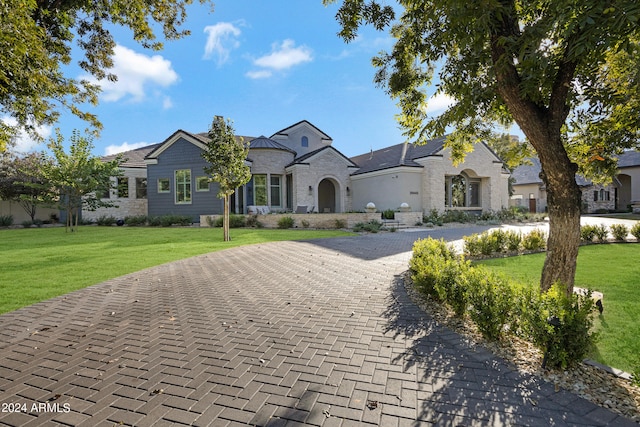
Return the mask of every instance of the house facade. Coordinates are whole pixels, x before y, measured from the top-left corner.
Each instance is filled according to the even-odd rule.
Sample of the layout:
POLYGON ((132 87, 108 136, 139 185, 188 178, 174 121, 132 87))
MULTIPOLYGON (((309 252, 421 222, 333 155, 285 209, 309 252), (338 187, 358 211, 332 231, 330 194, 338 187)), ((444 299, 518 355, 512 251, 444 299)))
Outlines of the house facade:
MULTIPOLYGON (((246 163, 251 169, 252 179, 236 191, 231 200, 231 211, 239 213, 296 212, 334 213, 365 210, 368 204, 374 203, 378 210, 396 209, 407 204, 412 211, 427 213, 433 209, 440 211, 450 209, 474 211, 497 211, 508 205, 508 174, 499 158, 484 144, 478 144, 461 165, 453 166, 448 149, 444 147, 444 138, 433 140, 426 145, 400 144, 351 158, 345 156, 332 145, 332 138, 305 119, 266 137, 242 137, 251 143, 246 163)), ((202 215, 222 214, 222 201, 217 196, 218 184, 208 182, 204 169, 207 165, 201 155, 208 138, 206 133, 195 134, 179 130, 161 143, 124 153, 123 177, 119 178, 118 190, 109 195, 119 207, 83 213, 84 218, 95 218, 105 214, 121 218, 133 215, 190 215, 196 223, 202 215)))
MULTIPOLYGON (((610 184, 597 184, 582 176, 576 176, 576 181, 582 191, 582 212, 587 213, 598 213, 607 211, 627 211, 640 212, 640 153, 636 151, 627 151, 618 157, 618 172, 610 184)), ((512 173, 513 185, 512 183, 513 193, 510 198, 510 206, 524 206, 531 212, 547 212, 547 197, 545 185, 540 177, 541 167, 538 158, 531 158, 531 164, 517 167, 512 173)))

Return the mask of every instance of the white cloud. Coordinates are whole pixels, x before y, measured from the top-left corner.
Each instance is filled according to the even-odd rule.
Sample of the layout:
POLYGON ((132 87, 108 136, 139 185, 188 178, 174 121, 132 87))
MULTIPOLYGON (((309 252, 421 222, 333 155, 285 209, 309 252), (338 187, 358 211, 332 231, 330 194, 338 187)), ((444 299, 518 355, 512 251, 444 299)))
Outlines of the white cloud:
MULTIPOLYGON (((158 55, 149 56, 139 53, 118 44, 114 49, 114 67, 109 71, 118 76, 118 81, 111 82, 104 80, 97 82, 102 88, 102 100, 115 102, 128 96, 135 102, 141 102, 145 97, 145 90, 147 86, 154 86, 167 87, 177 82, 179 78, 177 73, 173 70, 171 62, 158 55)), ((95 83, 95 79, 88 78, 95 83)))
POLYGON ((214 54, 217 58, 218 65, 221 65, 228 61, 230 52, 232 50, 239 47, 240 43, 235 39, 241 34, 241 30, 232 23, 221 22, 214 25, 205 27, 204 32, 208 34, 207 40, 205 47, 204 59, 210 59, 214 54))
POLYGON ((431 97, 427 102, 426 112, 430 114, 441 112, 445 110, 456 103, 456 100, 450 96, 444 93, 439 93, 431 97))
POLYGON ((272 52, 259 58, 254 61, 254 65, 264 68, 274 70, 284 70, 306 62, 312 61, 312 50, 305 46, 295 47, 295 40, 286 39, 279 45, 276 43, 272 45, 272 52))
MULTIPOLYGON (((18 134, 14 140, 14 145, 12 150, 21 153, 27 153, 36 150, 41 143, 35 140, 23 130, 18 133, 18 134)), ((51 126, 38 126, 35 131, 45 140, 51 136, 53 130, 51 126)), ((1 121, 10 126, 17 126, 17 119, 8 116, 0 117, 1 121)), ((40 148, 44 148, 43 144, 40 148)))
POLYGON ((250 71, 245 74, 248 77, 252 79, 262 79, 271 77, 273 73, 271 71, 267 70, 261 70, 257 71, 250 71))
POLYGON ((110 145, 105 148, 105 155, 111 155, 128 151, 143 147, 150 144, 145 142, 131 143, 125 142, 119 145, 110 145))
POLYGON ((173 103, 170 97, 166 96, 163 101, 163 109, 166 110, 170 109, 173 107, 173 103))

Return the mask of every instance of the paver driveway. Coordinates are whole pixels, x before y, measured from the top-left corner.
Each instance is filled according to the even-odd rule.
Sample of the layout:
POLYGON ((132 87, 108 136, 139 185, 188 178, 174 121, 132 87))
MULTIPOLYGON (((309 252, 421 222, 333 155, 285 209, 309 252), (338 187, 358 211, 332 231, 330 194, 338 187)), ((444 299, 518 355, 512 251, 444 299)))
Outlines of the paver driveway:
POLYGON ((236 248, 168 264, 118 278, 84 290, 0 316, 0 424, 15 426, 67 425, 87 426, 240 425, 394 426, 409 425, 637 425, 564 391, 554 392, 553 386, 516 372, 484 350, 468 346, 461 337, 434 322, 411 303, 398 278, 406 267, 412 242, 425 233, 390 233, 304 242, 282 242, 236 248))

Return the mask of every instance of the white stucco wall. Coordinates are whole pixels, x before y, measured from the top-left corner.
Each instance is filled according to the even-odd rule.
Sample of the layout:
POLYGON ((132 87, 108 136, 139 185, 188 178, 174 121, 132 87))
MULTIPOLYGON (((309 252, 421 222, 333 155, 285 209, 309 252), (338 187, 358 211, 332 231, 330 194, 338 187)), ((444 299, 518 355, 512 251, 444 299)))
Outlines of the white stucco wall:
POLYGON ((378 210, 398 209, 402 203, 408 203, 410 207, 416 210, 421 210, 422 202, 422 196, 421 175, 424 169, 420 168, 399 167, 391 169, 373 172, 363 175, 356 175, 351 177, 353 198, 352 209, 356 211, 363 211, 369 202, 373 202, 378 210))

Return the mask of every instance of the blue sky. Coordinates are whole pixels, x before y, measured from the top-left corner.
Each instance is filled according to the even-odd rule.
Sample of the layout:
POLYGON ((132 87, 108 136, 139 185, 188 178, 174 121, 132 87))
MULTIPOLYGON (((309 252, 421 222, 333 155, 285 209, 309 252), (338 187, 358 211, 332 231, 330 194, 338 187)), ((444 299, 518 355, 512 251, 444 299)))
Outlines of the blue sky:
MULTIPOLYGON (((337 35, 339 27, 335 19, 337 5, 325 7, 320 0, 216 0, 214 12, 210 13, 208 5, 191 5, 185 27, 193 33, 187 38, 165 43, 165 49, 157 52, 144 49, 133 41, 130 33, 120 28, 114 31, 117 42, 114 71, 120 77, 116 84, 104 84, 99 106, 89 110, 98 115, 104 126, 101 137, 94 140, 96 156, 163 141, 178 129, 194 132, 206 132, 215 114, 232 119, 237 134, 251 136, 270 135, 301 120, 308 120, 333 138, 333 146, 349 157, 405 141, 394 117, 398 112, 395 102, 373 83, 374 70, 370 60, 378 51, 391 49, 393 41, 387 34, 365 27, 356 40, 346 45, 337 35)), ((85 129, 85 123, 65 113, 58 126, 66 137, 74 129, 85 129)), ((444 96, 430 103, 433 113, 450 101, 444 96)), ((70 68, 72 75, 81 76, 80 69, 70 68)), ((53 129, 41 129, 44 136, 51 135, 53 129)), ((23 141, 19 148, 32 148, 23 141)))

